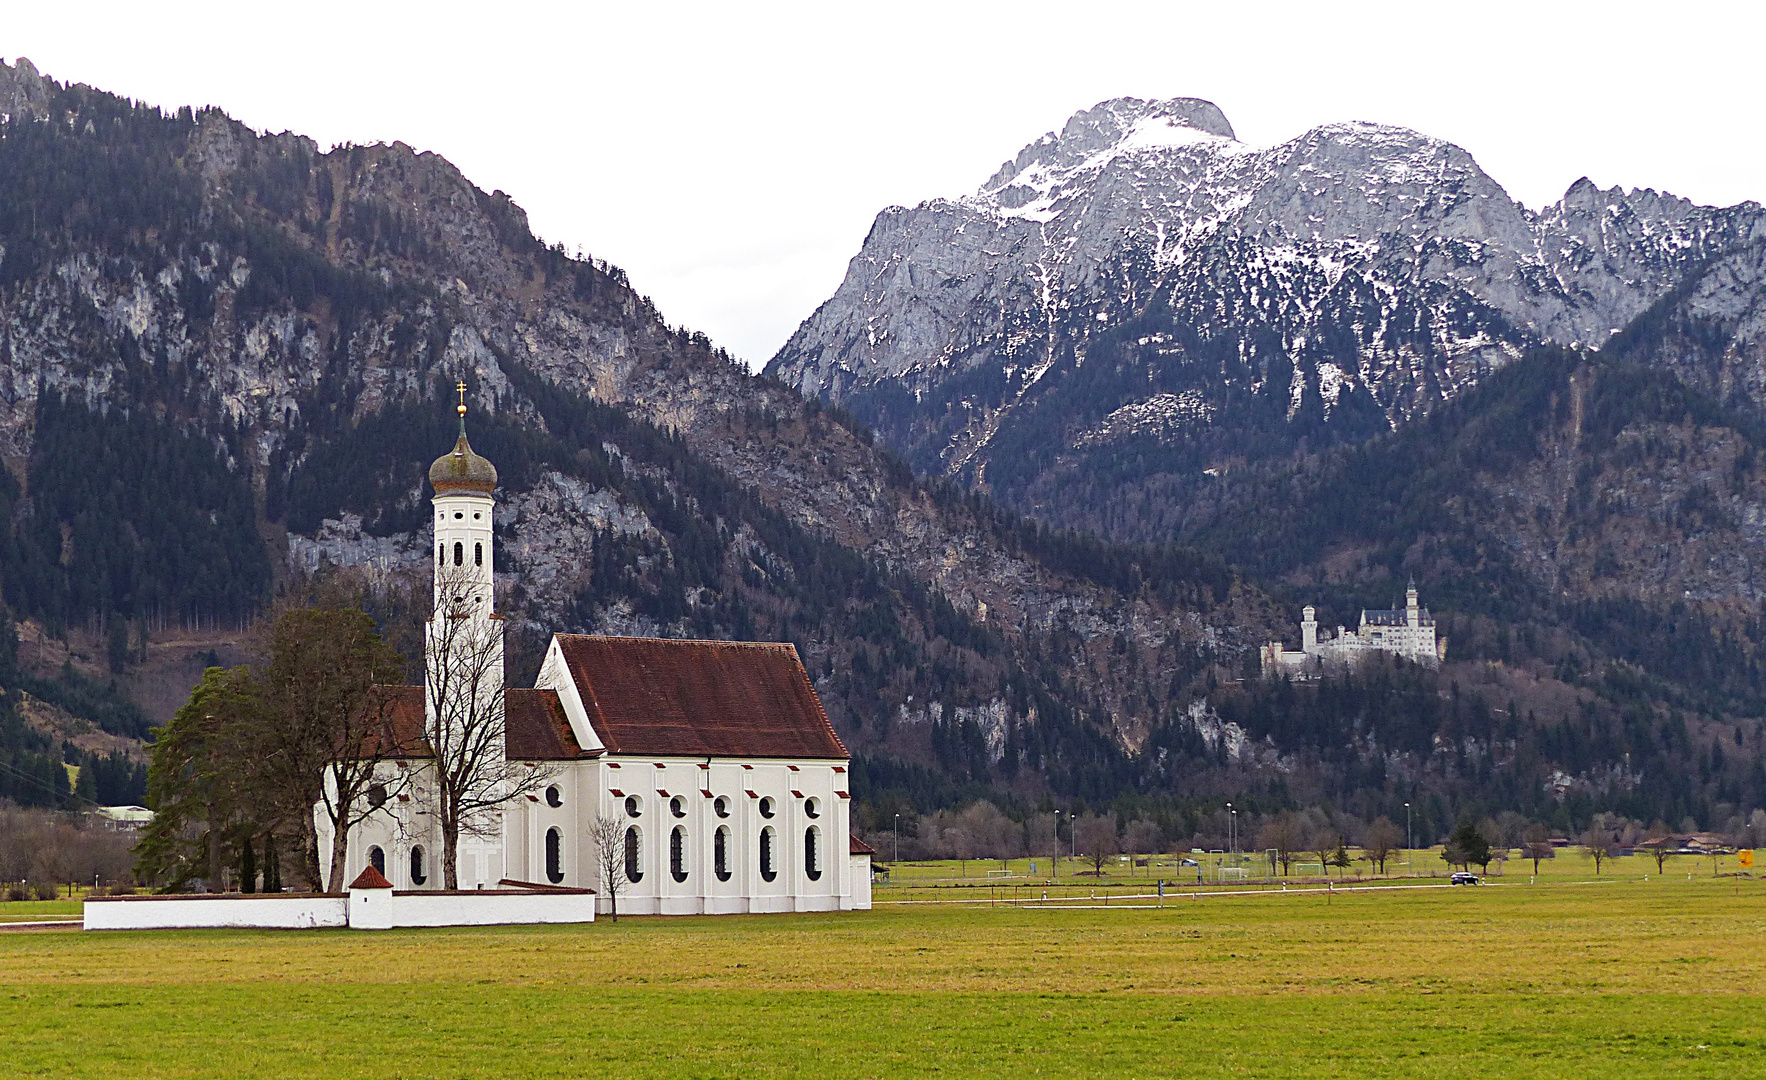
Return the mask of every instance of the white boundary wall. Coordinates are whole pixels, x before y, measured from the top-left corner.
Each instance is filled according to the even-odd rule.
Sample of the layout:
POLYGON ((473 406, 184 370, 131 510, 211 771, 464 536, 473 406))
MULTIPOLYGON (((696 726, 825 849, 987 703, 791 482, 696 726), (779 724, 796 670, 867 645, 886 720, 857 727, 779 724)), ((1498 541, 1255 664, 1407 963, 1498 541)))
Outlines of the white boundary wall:
POLYGON ((387 889, 354 889, 346 896, 317 894, 153 896, 94 898, 84 902, 84 930, 217 928, 304 929, 348 926, 359 929, 532 924, 586 923, 594 921, 596 894, 586 891, 559 892, 515 890, 488 890, 468 892, 397 892, 387 889))
POLYGON ((494 925, 588 923, 595 919, 596 895, 591 892, 535 892, 512 890, 488 890, 467 892, 395 891, 380 889, 356 889, 350 891, 350 927, 358 929, 385 929, 403 927, 485 926, 494 925))
POLYGON ((315 894, 289 894, 281 895, 235 896, 210 895, 89 898, 83 905, 84 930, 159 929, 235 927, 286 929, 304 929, 347 926, 347 897, 315 894))

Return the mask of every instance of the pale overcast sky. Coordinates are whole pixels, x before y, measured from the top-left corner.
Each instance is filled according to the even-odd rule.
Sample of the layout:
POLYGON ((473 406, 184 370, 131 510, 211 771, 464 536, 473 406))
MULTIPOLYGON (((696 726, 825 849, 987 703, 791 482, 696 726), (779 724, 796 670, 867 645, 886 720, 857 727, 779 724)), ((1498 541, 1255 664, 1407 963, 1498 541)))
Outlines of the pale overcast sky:
POLYGON ((1766 130, 1759 53, 1766 27, 1760 4, 1221 4, 1153 3, 609 4, 133 3, 24 6, 7 13, 0 56, 27 56, 45 73, 165 106, 215 104, 254 128, 302 132, 324 144, 397 140, 447 156, 481 187, 509 191, 542 237, 621 265, 671 322, 700 330, 758 367, 833 290, 880 208, 971 191, 1024 144, 1104 98, 1196 96, 1216 101, 1245 142, 1269 146, 1328 121, 1369 120, 1408 126, 1462 145, 1519 200, 1536 207, 1555 200, 1574 179, 1656 188, 1715 205, 1766 198, 1766 130))

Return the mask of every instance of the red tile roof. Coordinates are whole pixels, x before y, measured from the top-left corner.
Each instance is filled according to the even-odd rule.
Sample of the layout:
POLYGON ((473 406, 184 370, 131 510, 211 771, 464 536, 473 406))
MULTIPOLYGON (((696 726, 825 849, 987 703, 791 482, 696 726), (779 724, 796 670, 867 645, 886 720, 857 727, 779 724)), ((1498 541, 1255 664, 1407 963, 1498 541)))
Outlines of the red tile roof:
POLYGON ((514 761, 571 760, 589 756, 578 744, 556 692, 542 689, 510 689, 505 691, 505 748, 507 759, 514 761))
POLYGON ((847 759, 849 754, 833 729, 791 644, 627 638, 561 634, 556 637, 595 731, 611 753, 640 755, 847 759))
MULTIPOLYGON (((515 761, 571 760, 594 755, 579 746, 555 690, 511 689, 505 691, 505 751, 508 758, 515 761)), ((384 716, 385 728, 378 740, 371 738, 364 747, 372 755, 386 746, 383 756, 397 758, 429 758, 435 755, 425 736, 426 711, 424 686, 385 687, 390 703, 384 716)))
POLYGON ((394 887, 374 866, 369 864, 347 888, 353 889, 390 889, 394 887))
POLYGON ((874 855, 876 850, 855 835, 849 835, 849 854, 867 854, 874 855))
POLYGON ((391 758, 433 758, 433 751, 425 737, 425 694, 423 686, 381 687, 386 696, 386 707, 379 717, 384 727, 364 740, 362 746, 364 756, 371 757, 378 755, 391 758))

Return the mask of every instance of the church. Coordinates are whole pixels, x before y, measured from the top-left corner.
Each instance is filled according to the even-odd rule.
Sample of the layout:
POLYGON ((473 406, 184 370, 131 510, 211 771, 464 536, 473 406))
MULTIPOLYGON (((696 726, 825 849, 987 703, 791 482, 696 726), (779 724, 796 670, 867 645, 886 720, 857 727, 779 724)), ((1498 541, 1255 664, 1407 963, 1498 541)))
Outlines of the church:
POLYGON ((1382 654, 1396 656, 1425 666, 1436 667, 1445 657, 1446 641, 1437 639, 1435 619, 1428 609, 1421 606, 1414 580, 1407 585, 1405 607, 1381 610, 1363 609, 1358 628, 1351 630, 1339 625, 1334 636, 1320 637, 1314 606, 1303 607, 1301 626, 1301 650, 1285 650, 1282 642, 1269 642, 1261 651, 1262 673, 1267 679, 1284 675, 1303 678, 1314 677, 1327 670, 1351 667, 1369 657, 1382 654))
MULTIPOLYGON (((468 444, 463 397, 458 441, 428 471, 433 490, 435 613, 427 626, 426 685, 396 688, 389 721, 396 752, 380 766, 388 780, 368 793, 373 812, 349 835, 346 882, 372 867, 398 890, 441 890, 442 836, 436 770, 475 729, 494 733, 486 749, 502 789, 491 793, 459 837, 458 888, 477 891, 510 885, 593 889, 605 913, 616 887, 619 914, 701 914, 851 910, 871 907, 871 849, 851 834, 849 754, 831 724, 793 645, 555 634, 532 688, 504 688, 501 616, 492 611, 496 468, 468 444), (603 863, 615 868, 616 882, 603 881, 603 863)), ((316 810, 322 851, 331 844, 329 817, 316 810)))

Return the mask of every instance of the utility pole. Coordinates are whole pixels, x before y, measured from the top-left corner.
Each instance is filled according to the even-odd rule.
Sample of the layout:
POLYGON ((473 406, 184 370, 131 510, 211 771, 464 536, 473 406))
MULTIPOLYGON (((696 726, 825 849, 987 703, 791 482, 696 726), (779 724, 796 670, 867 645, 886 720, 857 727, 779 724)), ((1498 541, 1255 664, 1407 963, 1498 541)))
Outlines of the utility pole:
POLYGON ((899 813, 894 813, 894 862, 899 864, 899 813))
POLYGON ((1062 810, 1054 810, 1056 836, 1052 854, 1052 862, 1051 877, 1058 880, 1058 854, 1059 822, 1062 815, 1062 810))
POLYGON ((1225 804, 1229 817, 1229 856, 1236 856, 1236 813, 1230 801, 1225 804))

